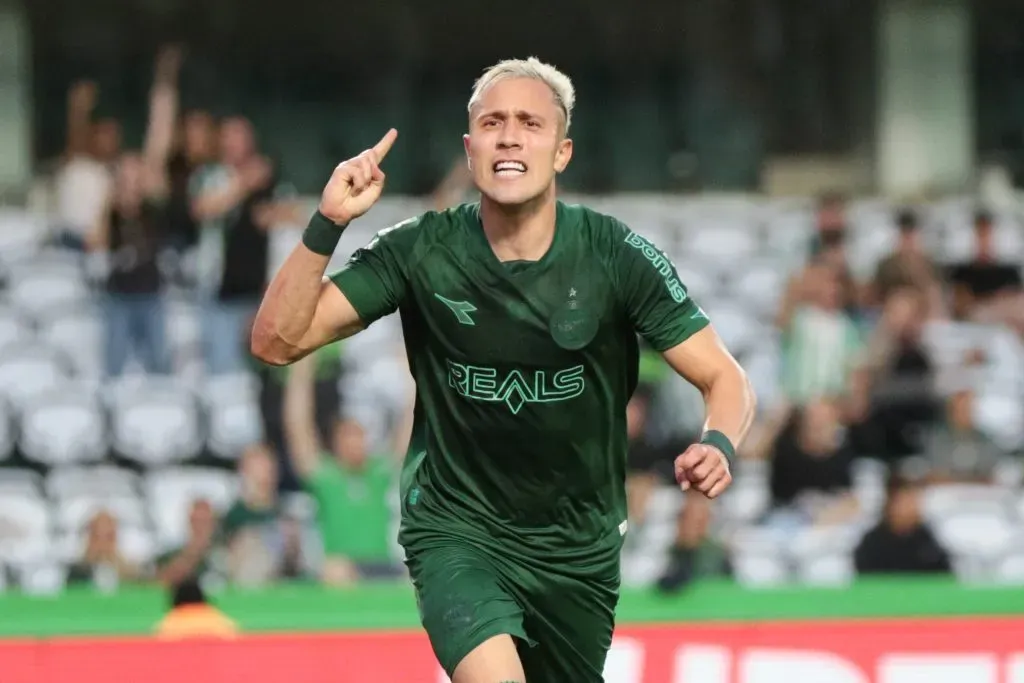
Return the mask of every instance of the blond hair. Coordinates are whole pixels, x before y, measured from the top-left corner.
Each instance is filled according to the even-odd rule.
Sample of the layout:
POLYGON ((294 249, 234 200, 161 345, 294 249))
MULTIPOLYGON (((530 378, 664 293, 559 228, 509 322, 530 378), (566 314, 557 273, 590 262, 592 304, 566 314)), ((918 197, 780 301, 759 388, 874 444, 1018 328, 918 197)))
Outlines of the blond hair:
POLYGON ((512 59, 504 60, 488 68, 476 81, 466 111, 471 111, 489 87, 499 81, 514 78, 526 78, 541 81, 552 91, 556 104, 562 112, 564 120, 564 133, 568 132, 575 100, 575 90, 571 79, 557 68, 534 57, 526 59, 512 59))

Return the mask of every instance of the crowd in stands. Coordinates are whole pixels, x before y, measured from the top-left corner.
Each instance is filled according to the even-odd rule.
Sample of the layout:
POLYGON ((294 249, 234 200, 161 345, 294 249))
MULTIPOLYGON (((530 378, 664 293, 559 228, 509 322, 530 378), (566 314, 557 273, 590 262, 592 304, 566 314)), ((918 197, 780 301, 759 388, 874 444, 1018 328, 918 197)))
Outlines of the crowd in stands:
MULTIPOLYGON (((119 123, 94 116, 101 95, 94 83, 80 82, 69 89, 67 150, 54 175, 46 241, 29 258, 82 274, 84 293, 69 297, 75 317, 99 304, 97 363, 89 360, 87 339, 57 345, 74 369, 67 375, 95 380, 88 391, 38 379, 37 397, 5 380, 21 351, 54 328, 50 299, 18 296, 17 264, 9 264, 0 297, 0 390, 5 404, 0 433, 0 582, 38 591, 85 583, 105 589, 135 583, 261 586, 285 580, 312 580, 335 586, 402 577, 401 553, 395 545, 397 473, 411 427, 411 389, 397 325, 385 320, 351 341, 330 346, 289 368, 262 367, 247 354, 247 330, 275 261, 275 243, 292 244, 307 211, 257 144, 255 130, 243 117, 180 110, 177 79, 183 54, 172 46, 157 56, 148 123, 140 152, 123 149, 119 123), (87 413, 90 417, 59 447, 44 444, 54 420, 87 413), (25 511, 50 511, 45 522, 26 521, 25 511), (27 552, 37 536, 53 547, 27 552), (69 413, 53 410, 87 394, 69 413)), ((608 208, 663 247, 755 382, 762 414, 738 458, 734 489, 715 504, 673 486, 671 460, 700 434, 700 397, 650 353, 642 358, 642 383, 628 407, 630 531, 624 551, 624 580, 675 592, 701 576, 730 576, 752 586, 797 580, 836 583, 867 573, 944 572, 973 577, 1023 576, 1024 512, 1020 456, 1024 438, 1024 289, 1021 282, 1022 232, 1014 211, 991 212, 975 202, 875 205, 827 195, 810 208, 798 202, 782 211, 753 199, 701 214, 672 199, 607 199, 608 208)), ((458 163, 433 200, 442 207, 468 196, 467 178, 458 163)))

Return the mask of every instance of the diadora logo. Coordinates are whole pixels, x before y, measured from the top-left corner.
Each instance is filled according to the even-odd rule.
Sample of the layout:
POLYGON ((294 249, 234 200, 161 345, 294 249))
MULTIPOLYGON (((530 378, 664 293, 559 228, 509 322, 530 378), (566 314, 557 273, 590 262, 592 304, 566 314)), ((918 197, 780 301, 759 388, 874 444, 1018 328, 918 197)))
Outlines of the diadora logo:
POLYGON ((513 414, 517 414, 526 403, 547 403, 569 400, 582 394, 585 389, 584 366, 578 365, 552 373, 543 370, 531 371, 513 370, 502 375, 494 368, 461 364, 448 360, 448 384, 462 396, 474 400, 505 403, 513 414))
POLYGON ((457 320, 463 325, 474 326, 475 322, 469 314, 478 310, 474 305, 467 301, 454 301, 444 297, 439 294, 435 293, 435 297, 449 308, 455 315, 457 320))

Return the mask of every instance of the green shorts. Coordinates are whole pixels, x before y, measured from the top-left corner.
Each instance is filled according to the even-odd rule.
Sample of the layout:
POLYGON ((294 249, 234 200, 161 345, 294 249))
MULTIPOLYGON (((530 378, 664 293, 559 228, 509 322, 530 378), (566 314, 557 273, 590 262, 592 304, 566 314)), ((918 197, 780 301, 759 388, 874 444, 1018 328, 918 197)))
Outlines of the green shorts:
POLYGON ((528 683, 601 683, 605 659, 611 644, 619 582, 581 580, 535 567, 528 568, 521 560, 497 559, 492 554, 466 543, 451 543, 440 546, 406 551, 406 560, 415 588, 421 619, 438 660, 450 677, 462 659, 481 643, 496 635, 509 634, 515 639, 528 683))

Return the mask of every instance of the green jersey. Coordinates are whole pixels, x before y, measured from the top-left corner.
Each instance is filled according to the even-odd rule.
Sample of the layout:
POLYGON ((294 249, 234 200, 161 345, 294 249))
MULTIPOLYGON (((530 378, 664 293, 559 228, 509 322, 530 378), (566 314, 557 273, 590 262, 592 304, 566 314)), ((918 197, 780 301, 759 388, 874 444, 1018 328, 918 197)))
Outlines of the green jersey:
POLYGON ((709 324, 706 315, 689 296, 669 258, 641 236, 610 216, 559 202, 554 239, 544 258, 534 262, 499 262, 483 233, 478 204, 467 204, 441 212, 431 212, 382 231, 332 278, 366 324, 399 310, 411 372, 418 386, 414 430, 402 474, 403 517, 400 539, 403 545, 460 539, 504 553, 572 569, 616 565, 626 520, 625 479, 627 446, 625 408, 638 380, 639 334, 657 351, 668 350, 709 324))

